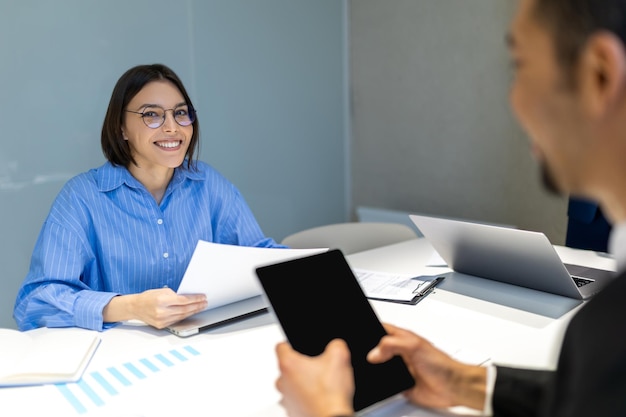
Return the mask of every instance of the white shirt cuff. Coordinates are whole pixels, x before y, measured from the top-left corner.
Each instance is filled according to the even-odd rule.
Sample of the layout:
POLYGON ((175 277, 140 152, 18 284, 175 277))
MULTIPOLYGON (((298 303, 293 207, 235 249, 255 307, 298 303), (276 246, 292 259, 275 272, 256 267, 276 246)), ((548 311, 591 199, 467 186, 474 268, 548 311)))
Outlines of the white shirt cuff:
POLYGON ((493 394, 495 385, 497 370, 495 365, 490 365, 486 367, 487 373, 485 399, 483 410, 483 416, 493 416, 493 408, 492 404, 493 394))

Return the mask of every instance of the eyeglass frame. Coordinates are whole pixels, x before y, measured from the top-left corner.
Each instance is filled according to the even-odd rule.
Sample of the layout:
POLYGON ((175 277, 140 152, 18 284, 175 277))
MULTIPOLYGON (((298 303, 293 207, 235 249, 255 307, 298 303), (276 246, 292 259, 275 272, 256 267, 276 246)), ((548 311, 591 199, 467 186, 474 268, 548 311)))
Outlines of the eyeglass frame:
POLYGON ((161 127, 165 123, 166 115, 167 111, 172 111, 173 117, 175 121, 179 126, 184 127, 191 126, 195 122, 196 118, 196 113, 195 109, 190 105, 182 104, 174 108, 165 109, 161 106, 155 105, 144 106, 144 110, 141 112, 125 109, 125 112, 128 112, 140 115, 142 120, 147 127, 153 129, 157 129, 161 127), (161 123, 157 126, 153 127, 148 124, 145 118, 146 108, 158 108, 163 110, 163 115, 161 119, 161 123), (178 108, 187 106, 187 111, 190 123, 186 125, 180 123, 176 118, 175 112, 178 108))

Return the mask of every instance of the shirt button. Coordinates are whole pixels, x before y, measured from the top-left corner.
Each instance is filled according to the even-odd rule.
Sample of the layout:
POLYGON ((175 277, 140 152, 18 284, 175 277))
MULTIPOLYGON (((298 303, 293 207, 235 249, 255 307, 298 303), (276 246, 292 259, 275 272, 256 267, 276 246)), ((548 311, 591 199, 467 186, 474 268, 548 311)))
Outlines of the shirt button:
POLYGON ((166 258, 170 257, 169 256, 169 255, 166 251, 164 254, 163 252, 163 257, 166 258))
POLYGON ((161 225, 163 222, 163 220, 162 219, 158 219, 157 222, 157 224, 161 225))

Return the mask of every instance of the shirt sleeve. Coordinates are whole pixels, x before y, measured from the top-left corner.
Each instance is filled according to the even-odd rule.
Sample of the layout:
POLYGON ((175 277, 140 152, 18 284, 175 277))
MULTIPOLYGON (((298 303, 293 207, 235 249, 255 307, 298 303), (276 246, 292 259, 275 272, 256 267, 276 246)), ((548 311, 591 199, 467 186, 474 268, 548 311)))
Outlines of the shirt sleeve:
POLYGON ((492 403, 495 384, 496 379, 497 375, 497 369, 495 365, 490 365, 486 367, 487 372, 485 400, 483 411, 483 416, 493 416, 493 408, 492 403))
POLYGON ((33 250, 29 271, 18 293, 14 309, 14 317, 20 330, 27 330, 40 327, 80 327, 100 331, 105 328, 103 321, 102 312, 105 306, 117 293, 93 291, 80 278, 85 274, 89 274, 91 266, 95 268, 95 257, 76 234, 61 225, 48 220, 44 225, 33 250))

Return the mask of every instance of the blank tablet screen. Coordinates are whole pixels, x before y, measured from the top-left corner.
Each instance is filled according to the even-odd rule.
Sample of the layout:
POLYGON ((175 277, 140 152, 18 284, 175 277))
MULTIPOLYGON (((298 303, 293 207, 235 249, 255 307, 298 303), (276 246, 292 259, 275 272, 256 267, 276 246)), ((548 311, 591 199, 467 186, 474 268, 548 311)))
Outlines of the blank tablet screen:
POLYGON ((327 344, 334 338, 344 339, 350 348, 355 378, 354 409, 358 411, 412 387, 414 381, 401 357, 395 357, 383 364, 371 364, 366 359, 367 354, 386 333, 343 255, 341 251, 335 250, 257 268, 256 272, 265 293, 288 341, 295 350, 310 356, 316 356, 323 352, 327 344))

